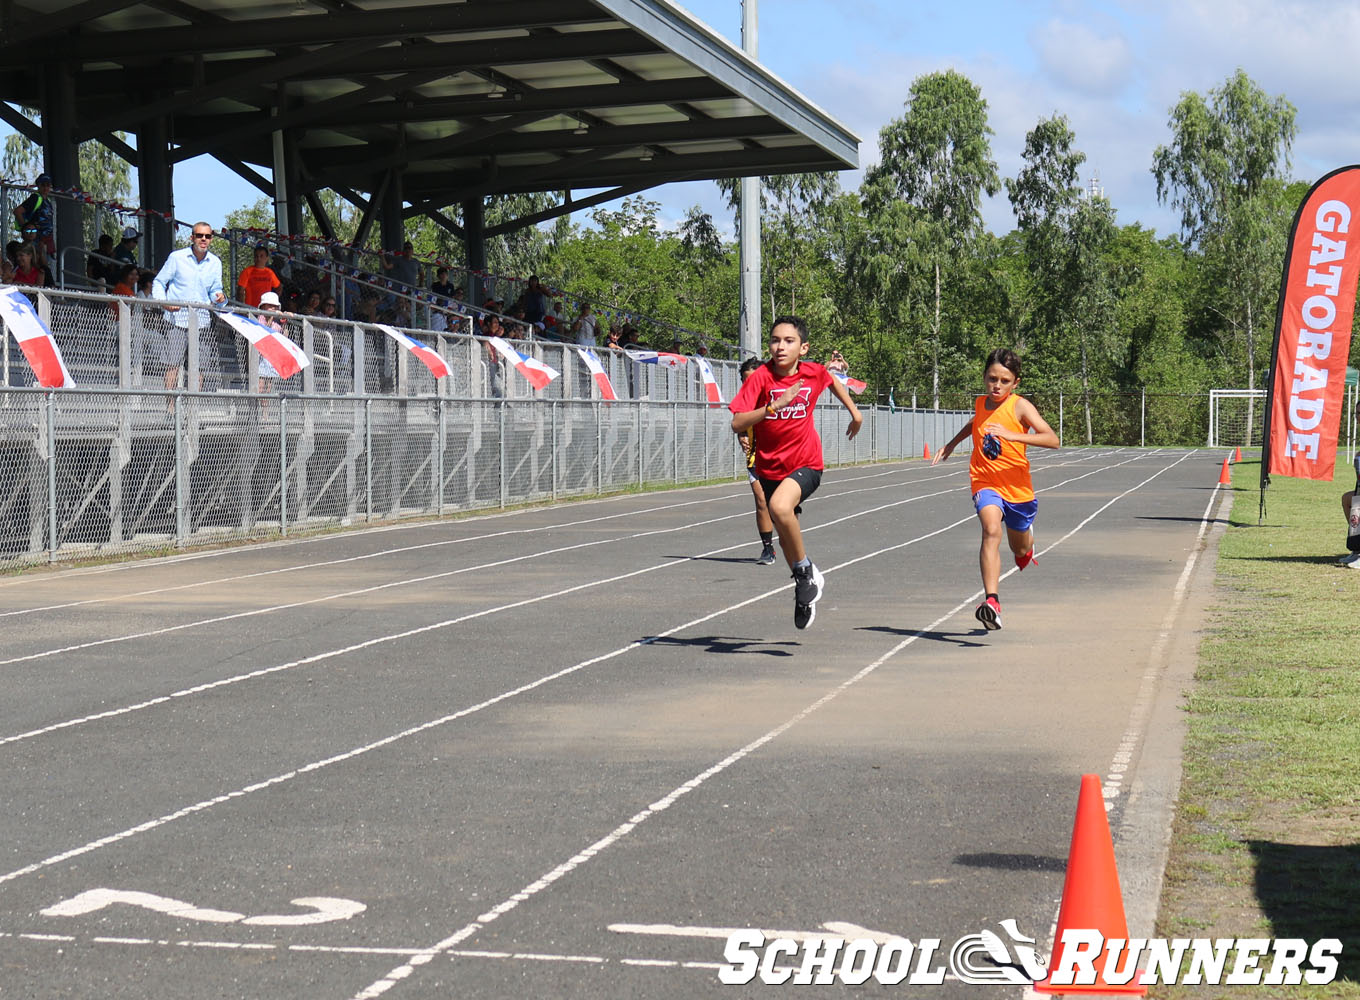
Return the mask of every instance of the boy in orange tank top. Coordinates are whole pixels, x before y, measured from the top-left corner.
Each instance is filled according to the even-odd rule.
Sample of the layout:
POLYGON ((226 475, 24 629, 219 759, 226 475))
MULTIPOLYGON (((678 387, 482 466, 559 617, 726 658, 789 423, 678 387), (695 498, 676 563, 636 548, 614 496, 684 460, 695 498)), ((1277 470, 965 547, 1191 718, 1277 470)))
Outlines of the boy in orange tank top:
POLYGON ((970 486, 982 533, 979 560, 985 596, 974 615, 988 631, 1002 628, 999 599, 1000 545, 1003 525, 1017 566, 1021 570, 1034 561, 1033 521, 1038 511, 1025 448, 1030 445, 1056 449, 1060 443, 1057 435, 1030 401, 1014 393, 1020 380, 1020 360, 1012 350, 1001 348, 990 353, 983 368, 987 394, 976 398, 974 416, 935 456, 932 465, 942 463, 966 437, 972 436, 973 449, 970 465, 970 486))

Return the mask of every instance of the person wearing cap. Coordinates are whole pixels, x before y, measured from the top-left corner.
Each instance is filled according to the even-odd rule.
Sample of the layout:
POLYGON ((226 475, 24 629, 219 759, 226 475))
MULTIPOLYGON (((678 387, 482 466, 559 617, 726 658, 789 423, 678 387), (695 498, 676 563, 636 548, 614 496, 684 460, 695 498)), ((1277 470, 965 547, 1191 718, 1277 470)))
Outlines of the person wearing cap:
POLYGON ((32 229, 36 238, 49 255, 55 255, 56 250, 54 238, 54 206, 50 196, 52 181, 49 175, 42 173, 35 180, 35 192, 12 211, 21 230, 32 229))
MULTIPOLYGON (((281 310, 281 301, 276 292, 271 290, 261 293, 258 307, 266 314, 253 317, 263 325, 278 333, 284 333, 285 323, 279 314, 281 310)), ((258 393, 266 393, 279 376, 277 371, 262 354, 259 359, 258 374, 258 393)))
POLYGON ((263 301, 263 294, 272 292, 276 293, 281 286, 281 282, 277 274, 269 265, 269 249, 262 245, 257 245, 254 250, 254 263, 242 271, 237 280, 239 299, 252 308, 259 307, 263 301))
POLYGON ((114 249, 113 258, 121 263, 137 265, 137 240, 142 236, 136 228, 129 226, 123 229, 120 242, 114 249))

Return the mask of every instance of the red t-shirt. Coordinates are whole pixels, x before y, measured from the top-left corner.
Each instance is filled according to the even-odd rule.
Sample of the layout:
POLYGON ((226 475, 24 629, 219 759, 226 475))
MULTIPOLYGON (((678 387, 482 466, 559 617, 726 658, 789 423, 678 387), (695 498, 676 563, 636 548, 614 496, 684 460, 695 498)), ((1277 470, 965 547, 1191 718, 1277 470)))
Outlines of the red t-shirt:
POLYGON ((241 272, 238 278, 238 286, 245 290, 244 302, 251 307, 258 307, 261 298, 264 293, 276 289, 281 286, 281 281, 273 270, 268 267, 257 267, 252 265, 241 272))
POLYGON ((823 365, 802 360, 790 375, 778 378, 768 362, 753 372, 742 385, 729 407, 734 414, 752 411, 772 403, 794 383, 802 379, 803 384, 796 399, 785 407, 773 418, 767 417, 757 425, 755 473, 761 479, 783 480, 798 469, 805 467, 820 470, 824 468, 821 442, 813 418, 813 410, 820 395, 831 383, 832 377, 823 365))

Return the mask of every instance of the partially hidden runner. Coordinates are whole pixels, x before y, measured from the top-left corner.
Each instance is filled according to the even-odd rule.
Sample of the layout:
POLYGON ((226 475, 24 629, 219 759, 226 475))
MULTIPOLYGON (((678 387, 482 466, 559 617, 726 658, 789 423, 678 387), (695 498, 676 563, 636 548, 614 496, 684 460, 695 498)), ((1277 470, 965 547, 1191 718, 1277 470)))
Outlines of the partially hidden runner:
POLYGON ((754 469, 766 499, 770 515, 795 583, 794 625, 805 630, 815 619, 815 605, 822 595, 824 576, 805 554, 798 517, 802 501, 810 497, 820 484, 824 464, 820 439, 812 414, 820 394, 828 387, 850 414, 846 437, 853 440, 862 425, 862 416, 845 387, 820 364, 803 360, 809 351, 807 324, 797 316, 781 316, 772 322, 769 344, 770 360, 756 368, 744 382, 729 407, 733 413, 732 430, 739 435, 757 426, 754 469))
POLYGON ((984 366, 985 395, 976 398, 974 417, 934 456, 932 466, 945 461, 963 440, 971 435, 973 448, 970 463, 970 488, 982 532, 979 560, 985 599, 975 610, 975 616, 988 631, 1002 628, 999 597, 1000 545, 1003 524, 1017 566, 1022 571, 1035 560, 1033 524, 1038 508, 1032 483, 1026 449, 1028 445, 1056 449, 1060 444, 1058 436, 1030 401, 1016 394, 1021 372, 1020 359, 1011 349, 999 348, 989 353, 984 366))
MULTIPOLYGON (((746 458, 748 481, 753 493, 757 531, 763 547, 756 561, 760 565, 772 565, 776 560, 773 546, 774 528, 769 512, 764 491, 753 470, 756 458, 755 443, 755 427, 753 426, 737 436, 746 458)), ((763 359, 752 357, 742 363, 739 370, 742 383, 746 382, 752 372, 764 364, 763 359)))

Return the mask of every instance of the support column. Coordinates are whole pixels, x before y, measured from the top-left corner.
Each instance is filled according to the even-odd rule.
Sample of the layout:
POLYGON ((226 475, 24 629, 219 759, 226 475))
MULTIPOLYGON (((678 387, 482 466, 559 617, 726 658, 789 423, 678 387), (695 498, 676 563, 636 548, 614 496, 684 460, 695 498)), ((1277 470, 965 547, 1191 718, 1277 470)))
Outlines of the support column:
POLYGON ((384 191, 381 206, 381 229, 383 249, 400 251, 405 238, 405 232, 403 214, 403 186, 401 173, 394 168, 384 191))
POLYGON ((140 204, 154 213, 142 218, 138 226, 143 232, 143 251, 139 263, 144 267, 157 270, 174 248, 173 205, 173 167, 169 159, 168 121, 163 115, 144 123, 137 135, 137 142, 139 158, 138 181, 140 204))
POLYGON ((462 206, 466 251, 466 266, 468 270, 466 301, 475 305, 480 305, 483 298, 483 287, 476 275, 486 270, 485 224, 485 210, 483 198, 479 197, 464 202, 462 206))
MULTIPOLYGON (((760 177, 741 178, 739 192, 739 248, 740 294, 739 333, 740 357, 762 356, 761 289, 761 230, 760 177)), ((742 0, 742 50, 754 60, 757 56, 757 0, 742 0)))
MULTIPOLYGON (((44 158, 44 171, 52 176, 54 189, 83 188, 79 165, 78 146, 73 137, 76 133, 74 77, 65 64, 54 62, 44 66, 44 105, 42 115, 44 158)), ((52 263, 55 269, 61 261, 60 251, 68 247, 87 245, 83 227, 83 208, 80 202, 67 199, 56 199, 54 238, 58 249, 58 259, 52 263)))

